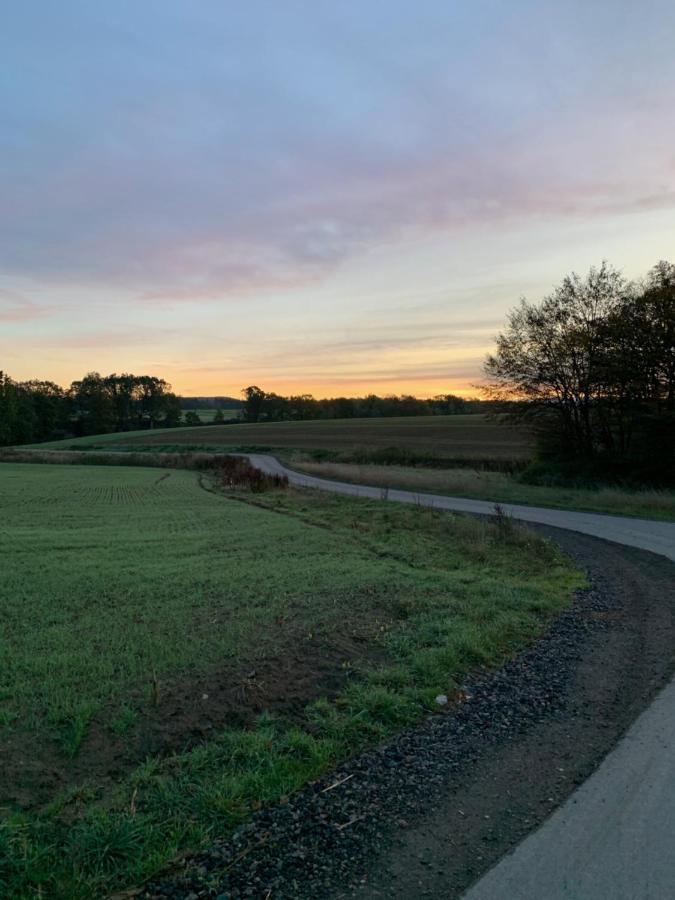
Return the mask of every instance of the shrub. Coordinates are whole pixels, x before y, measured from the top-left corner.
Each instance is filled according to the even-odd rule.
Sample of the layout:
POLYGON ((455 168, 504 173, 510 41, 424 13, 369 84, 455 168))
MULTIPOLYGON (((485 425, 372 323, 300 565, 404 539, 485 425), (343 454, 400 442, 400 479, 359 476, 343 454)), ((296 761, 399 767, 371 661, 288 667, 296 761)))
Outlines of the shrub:
POLYGON ((267 474, 256 468, 245 457, 231 456, 223 456, 217 458, 217 469, 221 474, 223 485, 228 488, 237 487, 245 487, 257 493, 272 489, 288 487, 288 478, 284 476, 267 474))

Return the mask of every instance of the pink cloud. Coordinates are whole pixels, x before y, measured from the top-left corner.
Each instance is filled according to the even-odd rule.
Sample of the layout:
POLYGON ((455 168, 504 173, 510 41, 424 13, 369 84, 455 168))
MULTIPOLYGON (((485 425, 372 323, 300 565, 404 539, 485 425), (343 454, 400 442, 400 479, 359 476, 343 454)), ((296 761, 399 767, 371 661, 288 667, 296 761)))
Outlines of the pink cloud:
POLYGON ((38 304, 14 292, 0 289, 0 321, 9 322, 28 322, 50 317, 62 310, 52 306, 38 304))
MULTIPOLYGON (((217 156, 194 168, 159 152, 153 166, 142 156, 101 156, 100 148, 70 157, 41 177, 40 191, 10 185, 7 208, 12 210, 2 254, 7 271, 31 275, 51 284, 100 285, 134 291, 139 302, 187 302, 245 298, 256 292, 283 291, 320 283, 345 261, 381 243, 401 243, 432 233, 505 225, 514 220, 622 215, 675 207, 672 184, 674 128, 668 115, 669 97, 652 95, 644 107, 619 100, 587 103, 583 108, 545 109, 533 121, 508 123, 491 132, 490 121, 479 120, 475 133, 465 133, 450 120, 437 124, 428 141, 418 140, 403 148, 390 149, 373 134, 353 136, 349 142, 326 135, 298 146, 253 148, 248 158, 217 156)), ((6 321, 22 321, 42 315, 35 307, 14 305, 0 315, 6 321)))

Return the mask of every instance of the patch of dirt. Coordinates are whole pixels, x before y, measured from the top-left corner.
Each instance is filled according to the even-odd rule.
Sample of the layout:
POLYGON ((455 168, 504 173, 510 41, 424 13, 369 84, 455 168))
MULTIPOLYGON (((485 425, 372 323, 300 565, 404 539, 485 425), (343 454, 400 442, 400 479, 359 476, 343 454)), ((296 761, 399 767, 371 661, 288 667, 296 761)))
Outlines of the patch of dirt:
POLYGON ((103 790, 149 757, 165 756, 184 751, 229 727, 248 727, 264 709, 292 718, 299 716, 307 703, 317 698, 337 696, 358 665, 384 662, 384 654, 372 637, 386 617, 377 611, 370 622, 351 621, 342 633, 332 633, 329 640, 319 635, 311 637, 291 628, 282 641, 276 640, 273 653, 257 652, 199 674, 192 673, 170 682, 158 682, 156 688, 137 689, 130 705, 138 709, 138 719, 125 735, 116 734, 110 724, 116 713, 111 710, 101 712, 91 723, 75 757, 69 760, 56 739, 37 741, 34 732, 19 730, 7 733, 2 744, 0 774, 0 804, 30 810, 41 808, 66 790, 87 784, 103 790))

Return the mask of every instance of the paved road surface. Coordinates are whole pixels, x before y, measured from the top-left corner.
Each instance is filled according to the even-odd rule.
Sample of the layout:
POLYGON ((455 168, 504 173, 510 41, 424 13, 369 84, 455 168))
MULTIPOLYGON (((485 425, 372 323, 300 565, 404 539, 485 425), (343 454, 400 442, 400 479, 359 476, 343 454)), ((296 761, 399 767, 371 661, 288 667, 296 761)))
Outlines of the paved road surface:
MULTIPOLYGON (((581 512, 507 504, 501 504, 504 510, 514 518, 529 522, 553 526, 583 533, 657 553, 675 561, 675 523, 581 512)), ((340 493, 381 499, 383 495, 381 488, 358 485, 324 479, 290 470, 284 466, 274 457, 262 454, 247 454, 252 464, 263 471, 273 474, 285 474, 293 484, 340 493)), ((494 502, 451 497, 393 489, 388 489, 388 501, 413 503, 462 512, 484 514, 494 514, 494 502)))
MULTIPOLYGON (((675 900, 675 682, 669 683, 590 778, 539 828, 501 861, 464 896, 466 900, 675 900)), ((504 504, 507 513, 520 520, 564 528, 651 551, 675 561, 675 524, 595 514, 504 504)), ((382 498, 382 489, 331 481, 291 471, 269 455, 251 454, 250 462, 266 472, 287 475, 293 484, 353 495, 382 498)), ((389 489, 389 501, 417 503, 443 509, 484 514, 494 512, 493 503, 389 489)))
POLYGON ((465 900, 642 900, 671 900, 675 894, 675 682, 671 682, 637 720, 623 739, 605 759, 599 768, 550 818, 465 894, 465 900))

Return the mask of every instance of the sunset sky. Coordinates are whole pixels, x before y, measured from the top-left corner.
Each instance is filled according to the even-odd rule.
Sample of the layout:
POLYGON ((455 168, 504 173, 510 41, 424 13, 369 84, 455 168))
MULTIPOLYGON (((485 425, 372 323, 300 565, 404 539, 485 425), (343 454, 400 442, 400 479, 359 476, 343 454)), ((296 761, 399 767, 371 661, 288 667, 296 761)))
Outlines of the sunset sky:
POLYGON ((483 356, 518 297, 539 298, 567 273, 608 259, 633 278, 662 258, 675 259, 675 4, 672 0, 464 0, 246 0, 117 0, 113 3, 17 0, 4 4, 0 42, 0 367, 16 379, 36 377, 66 384, 89 370, 163 375, 181 394, 235 394, 250 382, 281 393, 347 394, 408 392, 423 396, 450 391, 474 395, 483 356))

